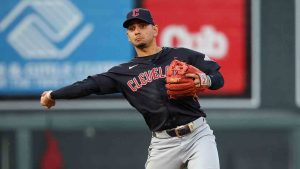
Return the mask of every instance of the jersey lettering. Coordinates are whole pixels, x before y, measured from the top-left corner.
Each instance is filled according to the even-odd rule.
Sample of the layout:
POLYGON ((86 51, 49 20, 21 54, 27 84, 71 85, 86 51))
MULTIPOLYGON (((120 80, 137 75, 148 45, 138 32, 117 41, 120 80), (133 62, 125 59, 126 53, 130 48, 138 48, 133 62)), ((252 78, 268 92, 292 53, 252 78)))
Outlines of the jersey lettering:
MULTIPOLYGON (((158 69, 159 73, 158 71, 159 78, 165 78, 166 76, 166 75, 162 73, 162 68, 160 66, 158 69)), ((166 65, 165 72, 167 72, 168 65, 167 67, 166 65)))
POLYGON ((133 80, 129 80, 127 83, 127 84, 130 88, 131 90, 135 92, 136 90, 137 92, 137 90, 136 86, 133 86, 133 80))
POLYGON ((158 74, 157 70, 158 72, 158 68, 153 68, 152 71, 152 76, 154 80, 158 79, 159 78, 158 74))
POLYGON ((152 81, 152 74, 150 69, 148 72, 145 72, 145 75, 148 83, 151 83, 152 81))
POLYGON ((142 87, 139 83, 135 77, 133 79, 134 83, 138 89, 142 87))
POLYGON ((139 79, 141 83, 142 86, 147 84, 147 81, 145 75, 144 74, 146 73, 140 73, 139 75, 139 79))
POLYGON ((136 77, 131 78, 133 79, 128 80, 127 84, 130 89, 134 92, 135 92, 139 89, 151 82, 158 79, 164 78, 166 77, 165 73, 167 70, 168 66, 165 67, 165 71, 164 73, 162 67, 155 67, 150 70, 141 73, 136 77))

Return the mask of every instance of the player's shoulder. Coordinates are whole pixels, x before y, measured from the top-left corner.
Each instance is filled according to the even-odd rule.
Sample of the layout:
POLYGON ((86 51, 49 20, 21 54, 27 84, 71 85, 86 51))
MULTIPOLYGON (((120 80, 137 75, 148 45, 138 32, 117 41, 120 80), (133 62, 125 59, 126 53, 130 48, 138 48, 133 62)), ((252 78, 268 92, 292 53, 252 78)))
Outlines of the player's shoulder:
POLYGON ((203 56, 204 58, 205 54, 191 49, 182 47, 178 47, 180 48, 173 48, 173 51, 176 52, 177 52, 183 55, 190 55, 203 56))
POLYGON ((118 65, 112 67, 110 70, 122 70, 126 68, 127 66, 127 69, 130 64, 130 63, 134 63, 130 61, 131 62, 122 63, 118 65))
POLYGON ((132 66, 134 66, 135 62, 132 60, 124 63, 122 63, 120 64, 115 66, 108 70, 108 72, 115 73, 123 74, 129 71, 127 70, 132 66))
POLYGON ((178 59, 185 60, 192 60, 190 59, 194 60, 195 58, 199 59, 200 57, 200 60, 205 60, 205 59, 207 56, 203 53, 190 49, 182 47, 178 48, 174 48, 172 49, 173 53, 178 59))

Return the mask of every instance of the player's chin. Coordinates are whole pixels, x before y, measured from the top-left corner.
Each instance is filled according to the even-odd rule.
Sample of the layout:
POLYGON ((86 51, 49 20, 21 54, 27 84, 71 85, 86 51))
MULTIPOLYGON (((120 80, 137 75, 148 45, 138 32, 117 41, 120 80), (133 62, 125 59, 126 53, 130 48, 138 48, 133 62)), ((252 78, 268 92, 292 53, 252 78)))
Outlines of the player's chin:
POLYGON ((135 44, 136 47, 140 49, 146 48, 147 46, 147 44, 145 43, 139 43, 135 44))

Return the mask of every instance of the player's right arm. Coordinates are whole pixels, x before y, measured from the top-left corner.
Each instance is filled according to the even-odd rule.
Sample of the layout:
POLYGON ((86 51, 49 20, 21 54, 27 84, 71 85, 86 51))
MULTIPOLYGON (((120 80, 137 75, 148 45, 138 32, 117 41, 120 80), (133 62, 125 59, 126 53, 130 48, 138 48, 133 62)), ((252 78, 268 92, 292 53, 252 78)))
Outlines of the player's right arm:
POLYGON ((114 93, 118 92, 117 85, 115 81, 106 75, 102 74, 97 74, 99 75, 90 76, 86 79, 77 82, 68 86, 63 87, 57 90, 51 91, 46 91, 42 93, 40 100, 40 104, 48 109, 54 106, 55 106, 55 100, 60 99, 73 99, 87 96, 93 94, 103 94, 114 93))

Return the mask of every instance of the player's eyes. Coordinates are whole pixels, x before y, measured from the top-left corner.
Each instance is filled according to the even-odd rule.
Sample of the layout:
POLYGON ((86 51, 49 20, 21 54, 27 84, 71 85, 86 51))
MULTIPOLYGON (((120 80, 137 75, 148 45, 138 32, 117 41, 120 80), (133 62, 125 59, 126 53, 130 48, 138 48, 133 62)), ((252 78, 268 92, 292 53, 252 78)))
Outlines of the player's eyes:
POLYGON ((140 28, 138 29, 145 29, 148 24, 144 23, 141 23, 136 26, 132 25, 127 28, 129 32, 130 31, 132 32, 135 31, 136 27, 140 28))
POLYGON ((134 31, 135 29, 135 27, 133 26, 129 26, 128 29, 130 31, 134 31))
POLYGON ((140 28, 144 28, 148 25, 144 23, 143 23, 139 25, 140 28))

